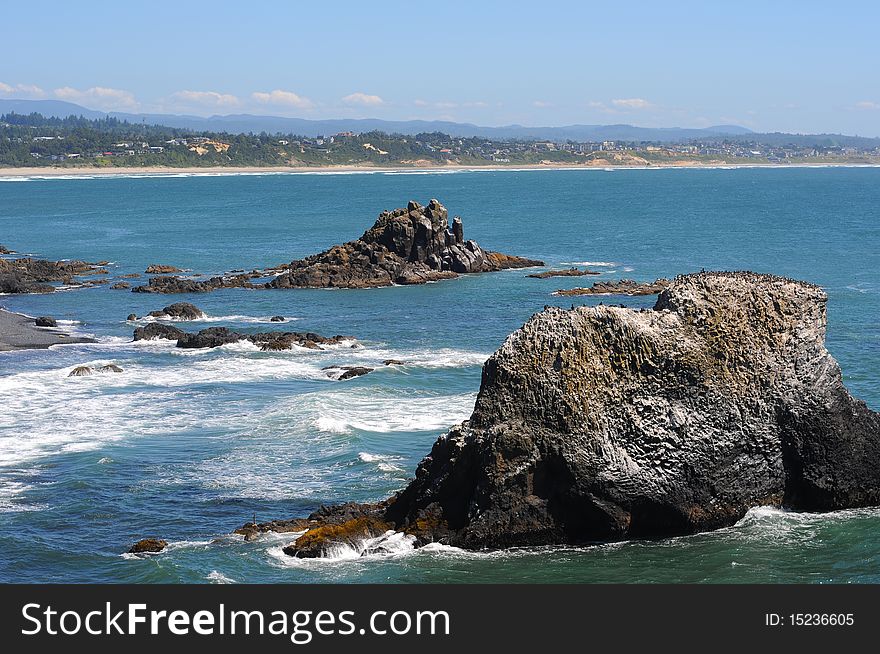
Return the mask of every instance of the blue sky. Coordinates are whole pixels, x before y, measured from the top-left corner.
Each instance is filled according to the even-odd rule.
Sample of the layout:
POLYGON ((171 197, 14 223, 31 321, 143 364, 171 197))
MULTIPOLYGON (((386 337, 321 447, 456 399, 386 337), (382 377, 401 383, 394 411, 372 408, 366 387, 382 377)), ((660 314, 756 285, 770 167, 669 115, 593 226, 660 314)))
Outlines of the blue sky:
POLYGON ((489 125, 511 124, 541 125, 628 123, 649 126, 703 126, 733 122, 760 131, 839 132, 880 137, 880 3, 839 1, 637 2, 490 2, 446 0, 433 2, 324 2, 118 1, 39 2, 4 2, 0 43, 0 97, 65 99, 94 109, 199 114, 255 113, 313 118, 346 117, 445 119, 489 125))

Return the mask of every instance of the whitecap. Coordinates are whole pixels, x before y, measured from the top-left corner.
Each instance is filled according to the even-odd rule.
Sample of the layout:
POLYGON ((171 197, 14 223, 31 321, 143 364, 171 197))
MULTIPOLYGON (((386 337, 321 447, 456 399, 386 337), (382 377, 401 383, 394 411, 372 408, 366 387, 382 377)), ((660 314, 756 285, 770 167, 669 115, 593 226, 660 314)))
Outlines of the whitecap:
POLYGON ((236 581, 216 570, 212 570, 205 578, 212 583, 217 584, 230 584, 237 583, 236 581))

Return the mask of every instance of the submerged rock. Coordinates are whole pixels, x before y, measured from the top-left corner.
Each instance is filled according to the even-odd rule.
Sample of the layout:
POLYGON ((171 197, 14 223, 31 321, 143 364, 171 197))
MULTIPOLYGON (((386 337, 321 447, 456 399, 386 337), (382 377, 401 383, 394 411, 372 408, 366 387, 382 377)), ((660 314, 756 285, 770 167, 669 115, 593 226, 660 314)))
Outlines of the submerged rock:
POLYGON ((324 252, 290 263, 286 270, 266 285, 271 288, 310 287, 362 288, 386 286, 394 284, 417 284, 452 278, 464 273, 475 273, 542 265, 542 262, 483 250, 473 241, 465 241, 461 219, 455 217, 451 230, 448 223, 448 211, 436 200, 432 200, 424 207, 412 201, 407 207, 383 212, 373 226, 357 240, 335 246, 324 252))
POLYGON ((285 322, 286 320, 287 319, 283 316, 278 315, 270 317, 270 322, 285 322))
POLYGON ((213 348, 243 341, 249 341, 264 351, 287 350, 297 346, 320 350, 328 346, 336 345, 352 338, 347 336, 339 335, 327 337, 311 332, 261 332, 248 334, 236 332, 226 327, 210 327, 195 333, 186 332, 176 327, 159 323, 151 323, 134 330, 134 340, 146 340, 159 338, 177 341, 177 347, 190 349, 205 348, 213 348))
POLYGON ((35 326, 40 327, 57 327, 57 322, 55 318, 48 316, 42 316, 35 319, 35 326))
POLYGON ((98 370, 102 373, 106 373, 110 372, 115 373, 122 373, 124 369, 114 364, 108 364, 100 367, 98 370))
POLYGON ((94 370, 88 366, 77 366, 69 373, 68 377, 88 376, 93 374, 94 370))
POLYGON ((650 311, 612 307, 546 308, 510 336, 484 366, 481 388, 471 418, 438 439, 408 487, 382 504, 362 506, 358 515, 350 506, 324 510, 324 524, 338 511, 335 531, 312 529, 284 551, 297 556, 309 556, 351 531, 360 533, 364 516, 417 537, 419 544, 437 540, 468 549, 561 543, 578 543, 685 534, 733 525, 753 506, 771 505, 809 512, 880 505, 880 416, 852 397, 843 385, 839 366, 824 347, 827 295, 818 286, 779 277, 746 273, 698 273, 675 278, 650 311))
POLYGON ((109 287, 113 290, 121 290, 130 289, 131 287, 130 283, 122 281, 120 282, 116 282, 109 287))
POLYGON ((591 287, 583 288, 564 289, 556 291, 552 295, 567 296, 590 295, 626 295, 633 296, 658 294, 668 287, 670 282, 666 279, 658 279, 653 282, 642 283, 629 279, 624 279, 618 281, 596 282, 591 287))
POLYGON ((149 553, 158 553, 164 550, 168 545, 167 541, 153 538, 146 538, 137 542, 129 549, 128 553, 136 554, 149 553))
POLYGON ((191 303, 185 302, 177 302, 165 307, 160 310, 151 311, 148 315, 152 317, 161 318, 171 318, 183 321, 197 320, 205 317, 206 315, 203 311, 191 303))

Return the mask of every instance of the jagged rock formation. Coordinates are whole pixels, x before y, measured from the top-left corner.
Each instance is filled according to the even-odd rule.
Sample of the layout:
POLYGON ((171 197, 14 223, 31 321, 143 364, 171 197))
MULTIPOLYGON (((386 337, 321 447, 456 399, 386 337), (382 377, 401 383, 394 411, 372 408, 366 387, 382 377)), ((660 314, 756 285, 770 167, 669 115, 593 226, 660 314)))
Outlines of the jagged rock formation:
POLYGON ((634 296, 659 294, 669 286, 669 280, 661 278, 654 281, 642 283, 629 279, 625 279, 617 281, 607 281, 597 282, 589 287, 557 290, 552 295, 567 296, 590 295, 623 295, 634 296))
POLYGON ((438 439, 408 487, 380 505, 350 505, 311 516, 314 525, 284 551, 296 556, 319 556, 330 544, 391 528, 414 535, 421 544, 435 539, 466 548, 589 542, 693 533, 734 524, 753 505, 783 505, 796 510, 823 511, 880 504, 880 416, 852 397, 842 383, 840 368, 825 348, 826 294, 818 286, 779 277, 749 273, 701 273, 676 278, 661 294, 652 311, 610 307, 549 308, 529 319, 485 364, 480 392, 471 418, 438 439))
POLYGON ((474 241, 465 241, 462 220, 456 216, 450 230, 447 209, 436 200, 431 200, 426 207, 411 201, 407 207, 383 212, 373 226, 358 239, 290 264, 288 271, 278 276, 267 285, 273 288, 312 287, 364 288, 402 284, 417 284, 455 277, 459 274, 485 272, 542 265, 542 262, 482 250, 474 241))
POLYGON ((176 347, 189 349, 204 348, 213 348, 246 340, 252 342, 264 351, 290 350, 294 346, 318 350, 353 339, 348 336, 338 335, 327 337, 311 332, 261 332, 249 334, 238 333, 226 327, 213 327, 201 330, 196 333, 189 333, 172 326, 158 323, 151 323, 134 330, 133 341, 161 339, 176 340, 176 347))
MULTIPOLYGON (((29 293, 47 293, 56 290, 49 282, 62 282, 69 285, 75 283, 75 278, 82 275, 101 274, 107 273, 99 269, 97 265, 81 261, 52 261, 29 258, 0 259, 0 293, 10 293, 14 294, 29 293)), ((82 285, 90 285, 106 282, 103 280, 99 282, 87 282, 82 285)))
POLYGON ((426 207, 411 200, 407 207, 383 212, 374 225, 357 240, 333 247, 326 251, 286 265, 270 268, 264 273, 255 270, 250 273, 217 276, 204 280, 174 276, 151 277, 145 285, 134 287, 132 292, 149 293, 206 293, 222 288, 363 288, 387 286, 395 284, 418 284, 456 277, 460 274, 487 272, 544 265, 540 261, 484 250, 472 240, 465 241, 462 220, 456 216, 450 229, 446 207, 432 199, 426 207), (268 273, 279 273, 270 281, 258 284, 251 281, 268 273))
POLYGON ((164 540, 153 538, 146 538, 137 542, 129 549, 128 553, 135 554, 143 554, 158 553, 164 550, 168 543, 164 540))
POLYGON ((151 264, 145 269, 145 273, 150 274, 160 274, 177 273, 182 272, 182 270, 173 265, 155 264, 151 264))

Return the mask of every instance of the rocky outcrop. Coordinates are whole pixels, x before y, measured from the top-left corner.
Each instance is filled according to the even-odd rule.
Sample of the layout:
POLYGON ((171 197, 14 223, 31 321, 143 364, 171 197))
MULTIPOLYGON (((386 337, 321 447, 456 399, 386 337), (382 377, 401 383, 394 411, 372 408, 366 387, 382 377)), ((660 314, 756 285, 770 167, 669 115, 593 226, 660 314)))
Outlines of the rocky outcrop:
POLYGON ((48 327, 53 328, 57 327, 57 321, 55 318, 48 316, 42 316, 35 319, 35 326, 40 327, 48 327))
POLYGON ((15 251, 9 249, 5 246, 1 244, 0 245, 0 255, 10 255, 15 254, 15 251))
POLYGON ((197 320, 205 318, 206 314, 200 309, 191 303, 185 302, 177 302, 165 307, 160 310, 151 311, 148 316, 157 318, 172 319, 180 321, 186 321, 197 320))
POLYGON ((72 377, 87 376, 92 375, 94 371, 91 367, 87 366, 76 366, 68 375, 68 377, 72 377))
POLYGON ((676 278, 660 295, 652 311, 612 307, 546 308, 513 333, 484 366, 481 387, 472 417, 437 440, 408 487, 382 504, 340 509, 335 532, 313 527, 285 550, 293 556, 314 556, 350 532, 362 533, 365 521, 412 534, 419 543, 441 541, 469 549, 557 543, 578 543, 685 534, 732 525, 752 506, 771 505, 809 512, 880 505, 880 416, 852 397, 843 385, 839 366, 825 348, 826 294, 817 286, 784 278, 746 273, 701 273, 676 278))
POLYGON ((542 265, 542 262, 483 250, 475 241, 465 241, 462 220, 456 216, 450 228, 447 209, 436 200, 431 200, 426 207, 411 201, 407 207, 383 212, 373 226, 357 240, 335 246, 324 252, 291 263, 286 271, 267 284, 272 288, 312 287, 361 288, 387 286, 394 284, 418 284, 456 277, 460 274, 485 272, 542 265))
POLYGON ((594 295, 623 295, 634 296, 660 294, 670 284, 669 280, 660 278, 652 282, 641 283, 630 279, 625 279, 617 281, 597 282, 590 287, 558 290, 553 293, 554 295, 565 296, 594 295))
MULTIPOLYGON (((77 283, 76 277, 84 275, 99 274, 100 270, 95 264, 79 261, 52 261, 29 258, 0 259, 0 293, 20 294, 25 293, 43 293, 52 292, 56 289, 50 282, 59 282, 69 285, 77 283)), ((82 285, 93 285, 102 282, 86 282, 82 285)))
POLYGON ((594 275, 600 275, 600 272, 572 267, 572 268, 560 270, 550 270, 527 275, 526 277, 542 279, 554 277, 572 277, 594 275))
POLYGON ((122 281, 114 283, 109 287, 113 290, 126 290, 131 288, 130 283, 122 281))

